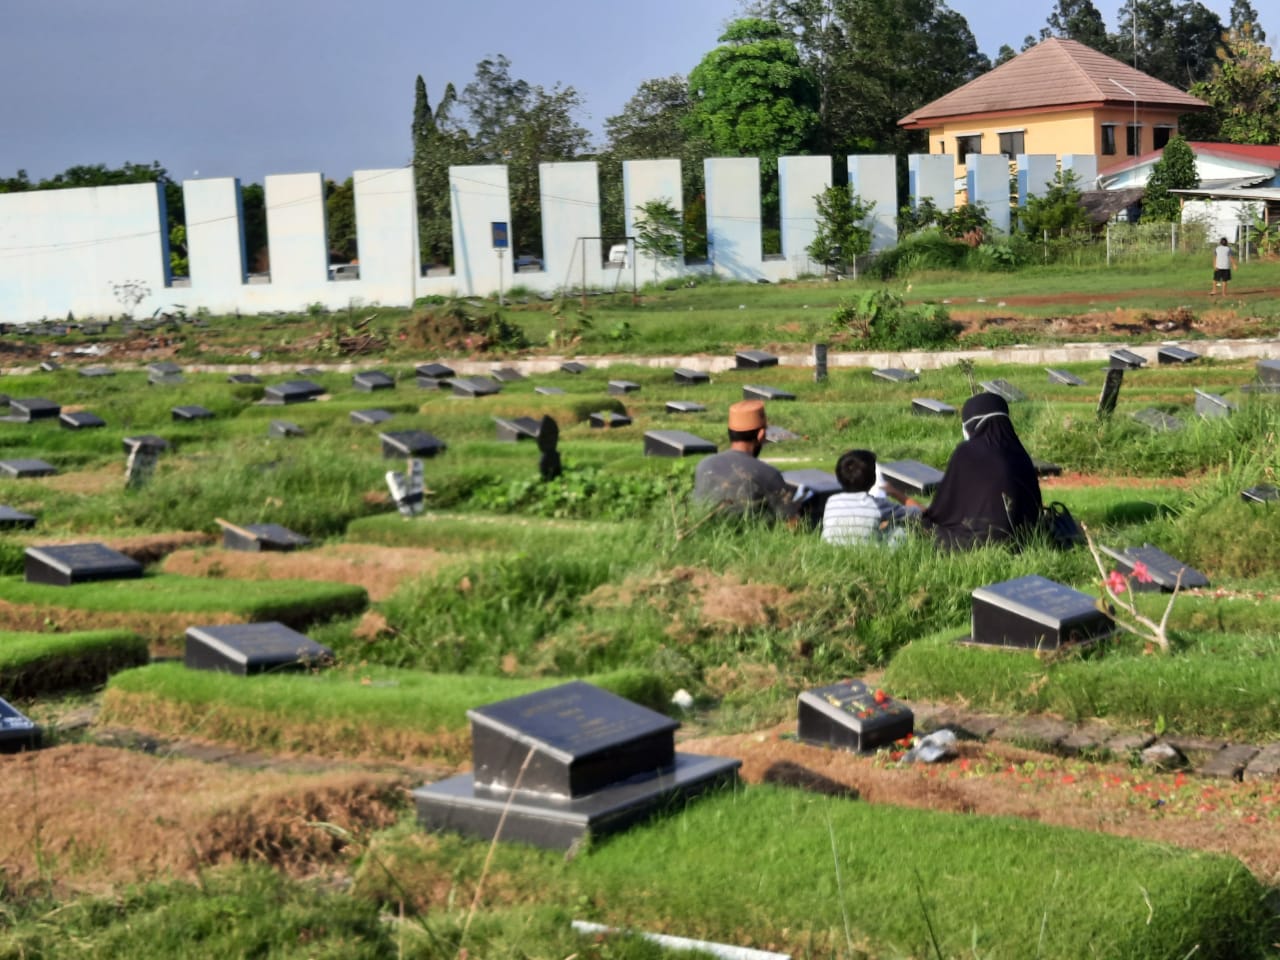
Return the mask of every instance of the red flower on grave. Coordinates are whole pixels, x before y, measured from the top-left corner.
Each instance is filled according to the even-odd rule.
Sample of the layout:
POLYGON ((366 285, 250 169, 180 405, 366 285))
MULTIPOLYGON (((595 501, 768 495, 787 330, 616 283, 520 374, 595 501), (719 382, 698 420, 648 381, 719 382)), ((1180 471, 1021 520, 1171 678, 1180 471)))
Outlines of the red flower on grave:
POLYGON ((874 693, 874 698, 876 703, 881 705, 887 702, 889 698, 885 692, 881 689, 876 689, 874 693))
POLYGON ((1117 571, 1114 570, 1108 575, 1106 583, 1111 592, 1116 594, 1124 592, 1127 588, 1127 581, 1125 577, 1117 571))
POLYGON ((1146 564, 1140 561, 1135 561, 1132 566, 1132 575, 1141 583, 1149 583, 1153 581, 1146 564))

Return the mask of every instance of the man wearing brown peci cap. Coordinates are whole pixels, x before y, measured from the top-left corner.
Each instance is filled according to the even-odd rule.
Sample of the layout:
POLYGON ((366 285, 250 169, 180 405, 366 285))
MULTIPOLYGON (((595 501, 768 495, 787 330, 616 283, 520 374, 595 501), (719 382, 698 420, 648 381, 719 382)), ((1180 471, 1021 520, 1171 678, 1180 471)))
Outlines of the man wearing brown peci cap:
POLYGON ((730 515, 758 514, 768 517, 793 518, 798 514, 799 502, 777 469, 760 461, 758 457, 764 443, 767 424, 764 403, 758 400, 744 400, 729 407, 729 429, 730 449, 705 458, 697 466, 693 496, 696 501, 730 515))

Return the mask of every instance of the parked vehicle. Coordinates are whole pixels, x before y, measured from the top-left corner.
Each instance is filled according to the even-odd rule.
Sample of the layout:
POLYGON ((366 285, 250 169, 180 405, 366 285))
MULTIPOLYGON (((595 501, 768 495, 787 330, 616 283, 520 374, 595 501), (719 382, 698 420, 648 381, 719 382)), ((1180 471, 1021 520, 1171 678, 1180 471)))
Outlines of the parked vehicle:
POLYGON ((628 245, 624 243, 622 244, 615 244, 610 247, 608 257, 608 265, 624 269, 628 264, 628 245))
POLYGON ((352 263, 347 264, 338 264, 330 265, 329 270, 329 280, 355 280, 360 278, 360 268, 358 264, 352 263))

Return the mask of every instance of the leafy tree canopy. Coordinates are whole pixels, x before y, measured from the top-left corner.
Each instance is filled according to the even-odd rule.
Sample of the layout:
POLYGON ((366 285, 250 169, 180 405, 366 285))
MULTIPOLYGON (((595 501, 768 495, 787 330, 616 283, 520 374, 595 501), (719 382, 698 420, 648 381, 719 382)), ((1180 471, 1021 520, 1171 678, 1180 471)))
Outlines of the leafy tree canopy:
POLYGON ((1187 142, 1179 135, 1174 135, 1164 147, 1161 159, 1156 162, 1146 185, 1141 218, 1143 222, 1177 222, 1181 215, 1181 198, 1170 191, 1180 189, 1192 189, 1200 185, 1194 154, 1187 142))
POLYGON ((1081 198, 1077 175, 1072 171, 1059 170, 1048 188, 1042 195, 1029 197, 1025 206, 1019 211, 1018 218, 1020 224, 1031 234, 1038 236, 1047 232, 1052 235, 1066 234, 1084 227, 1087 222, 1087 214, 1080 202, 1081 198))
POLYGON ((1246 34, 1240 34, 1233 30, 1228 34, 1222 57, 1209 79, 1193 85, 1190 92, 1211 105, 1212 113, 1194 115, 1182 125, 1193 139, 1208 139, 1247 144, 1280 144, 1280 63, 1272 59, 1270 48, 1246 34))
POLYGON ((1133 62, 1135 13, 1137 22, 1136 67, 1144 72, 1184 90, 1196 82, 1208 78, 1217 60, 1217 50, 1224 28, 1220 16, 1196 0, 1132 0, 1122 10, 1113 55, 1127 62, 1133 62))
POLYGON ((846 184, 831 186, 815 197, 817 208, 817 227, 813 241, 809 244, 807 251, 812 259, 823 264, 843 264, 870 250, 871 232, 866 223, 874 208, 874 202, 865 202, 846 184))

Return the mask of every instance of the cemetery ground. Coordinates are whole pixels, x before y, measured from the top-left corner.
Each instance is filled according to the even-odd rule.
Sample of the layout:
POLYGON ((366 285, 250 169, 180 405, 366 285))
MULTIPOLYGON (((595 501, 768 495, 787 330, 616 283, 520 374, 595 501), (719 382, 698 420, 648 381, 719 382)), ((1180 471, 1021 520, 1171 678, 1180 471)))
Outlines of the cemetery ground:
MULTIPOLYGON (((1222 744, 1280 744, 1280 513, 1240 492, 1276 481, 1279 395, 1258 390, 1255 360, 1149 364, 1126 372, 1115 414, 1097 418, 1103 360, 1062 364, 1083 386, 1050 381, 1042 366, 994 362, 924 365, 914 382, 886 382, 864 366, 833 366, 825 384, 801 365, 713 370, 709 382, 677 386, 672 371, 754 348, 807 356, 814 341, 856 349, 834 311, 880 286, 819 281, 776 286, 709 284, 623 296, 509 307, 426 304, 413 313, 354 307, 349 315, 172 320, 94 335, 0 336, 3 393, 97 414, 106 426, 67 430, 55 419, 0 423, 0 460, 44 459, 56 475, 0 479, 0 503, 36 518, 36 527, 0 533, 0 694, 45 727, 46 748, 0 759, 0 957, 132 955, 659 957, 652 943, 573 934, 571 919, 822 957, 1274 957, 1280 884, 1280 778, 1202 776, 1197 770, 1222 744), (1024 392, 1011 415, 1031 455, 1064 468, 1041 484, 1109 548, 1152 543, 1210 578, 1174 601, 1167 653, 1139 633, 1061 652, 964 647, 973 588, 1034 573, 1099 596, 1101 578, 1087 549, 984 550, 948 557, 915 540, 895 549, 826 547, 810 530, 741 530, 708 520, 687 505, 696 460, 643 455, 647 430, 684 430, 722 445, 726 407, 755 384, 796 395, 769 405, 770 422, 792 434, 764 451, 781 469, 830 469, 850 446, 942 467, 960 434, 955 417, 912 415, 912 399, 929 396, 958 407, 976 383, 1003 379, 1024 392), (472 766, 466 710, 551 686, 579 677, 681 720, 680 750, 742 758, 742 785, 566 854, 428 833, 416 824, 407 791, 472 766), (795 741, 796 694, 847 677, 863 677, 932 718, 1063 719, 1088 734, 1073 751, 1044 742, 1032 723, 992 739, 963 739, 953 761, 900 766, 896 749, 856 756, 795 741), (335 651, 331 669, 244 677, 186 669, 177 661, 190 625, 280 620, 335 651), (28 545, 103 542, 145 562, 143 578, 58 586, 24 581, 28 545), (381 431, 427 430, 447 447, 425 461, 426 513, 404 519, 388 495, 381 431), (416 381, 415 364, 504 366, 576 353, 588 369, 567 374, 556 363, 477 398, 416 381), (542 482, 533 440, 505 440, 494 421, 555 417, 565 475, 542 482), (281 525, 313 541, 290 553, 225 551, 218 522, 281 525), (1156 771, 1097 728, 1180 744, 1191 765, 1156 771), (145 434, 167 441, 146 484, 125 486, 123 441, 145 434), (267 387, 303 377, 324 389, 310 402, 262 406, 267 387), (395 378, 394 389, 358 391, 352 372, 379 369, 395 378), (1224 398, 1228 417, 1198 417, 1195 390, 1224 398), (151 386, 145 363, 163 358, 187 369, 151 386), (1156 430, 1133 415, 1152 408, 1179 423, 1156 430), (594 427, 591 413, 627 414, 627 425, 594 427), (212 418, 174 419, 176 406, 203 406, 212 418), (276 420, 297 424, 302 436, 269 436, 276 420), (373 408, 391 415, 383 424, 352 420, 373 408), (671 400, 695 400, 703 412, 669 411, 671 400), (228 383, 231 364, 263 382, 228 383)), ((923 277, 895 290, 909 306, 948 299, 974 347, 1089 339, 1145 350, 1169 338, 1194 351, 1207 338, 1276 336, 1278 266, 1247 264, 1226 304, 1208 300, 1199 262, 1112 273, 923 277)), ((1142 593, 1137 610, 1159 620, 1167 595, 1142 593)))

